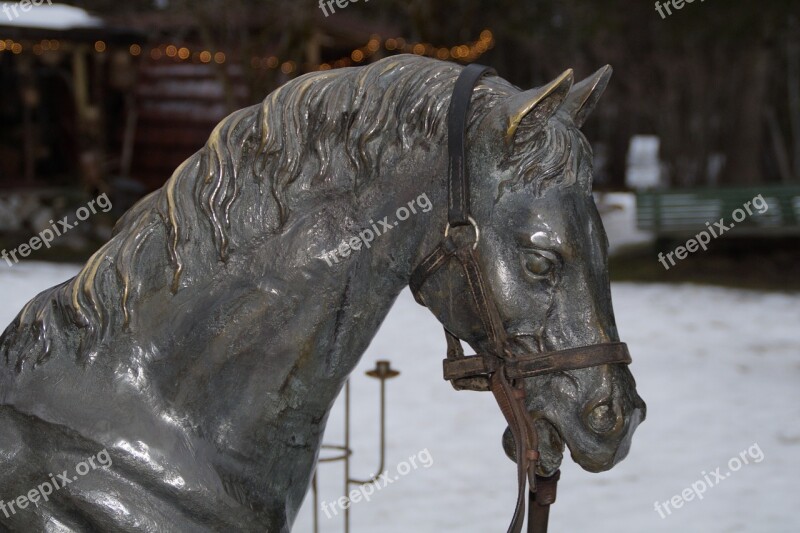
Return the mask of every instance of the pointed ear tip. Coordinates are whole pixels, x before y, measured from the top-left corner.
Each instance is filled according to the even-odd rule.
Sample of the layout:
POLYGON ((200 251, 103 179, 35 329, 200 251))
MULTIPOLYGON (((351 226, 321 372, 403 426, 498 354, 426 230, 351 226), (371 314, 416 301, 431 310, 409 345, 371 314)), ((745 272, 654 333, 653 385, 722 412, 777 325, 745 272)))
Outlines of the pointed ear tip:
POLYGON ((613 68, 607 64, 596 71, 591 75, 576 85, 576 89, 580 88, 580 92, 585 95, 585 99, 591 98, 593 93, 597 99, 605 90, 608 85, 613 73, 613 68))
POLYGON ((606 64, 595 72, 588 78, 585 81, 593 80, 591 85, 601 85, 604 87, 608 82, 612 76, 613 72, 612 65, 606 64))
POLYGON ((563 72, 556 78, 547 85, 546 94, 550 94, 557 91, 565 94, 569 92, 574 85, 575 80, 574 75, 574 70, 571 67, 563 72))

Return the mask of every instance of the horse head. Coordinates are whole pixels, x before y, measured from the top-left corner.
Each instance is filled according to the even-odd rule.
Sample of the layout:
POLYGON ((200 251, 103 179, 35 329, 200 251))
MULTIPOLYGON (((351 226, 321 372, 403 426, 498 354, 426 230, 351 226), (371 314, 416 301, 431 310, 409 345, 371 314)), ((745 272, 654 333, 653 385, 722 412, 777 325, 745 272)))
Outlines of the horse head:
MULTIPOLYGON (((484 292, 494 303, 507 354, 540 354, 619 341, 612 305, 607 260, 607 238, 592 196, 592 149, 579 129, 608 83, 611 71, 607 66, 574 87, 571 69, 543 87, 510 95, 495 101, 467 133, 465 163, 470 182, 477 269, 483 273, 484 292)), ((646 407, 636 391, 635 382, 626 364, 603 364, 524 378, 525 404, 539 436, 539 475, 552 475, 560 465, 566 443, 575 461, 587 470, 595 472, 609 469, 627 455, 634 430, 645 417, 646 407)), ((474 290, 458 263, 453 260, 418 290, 419 299, 435 314, 453 338, 463 339, 479 353, 491 352, 493 342, 470 295, 474 290)), ((514 459, 514 440, 509 429, 503 437, 507 454, 514 459)))

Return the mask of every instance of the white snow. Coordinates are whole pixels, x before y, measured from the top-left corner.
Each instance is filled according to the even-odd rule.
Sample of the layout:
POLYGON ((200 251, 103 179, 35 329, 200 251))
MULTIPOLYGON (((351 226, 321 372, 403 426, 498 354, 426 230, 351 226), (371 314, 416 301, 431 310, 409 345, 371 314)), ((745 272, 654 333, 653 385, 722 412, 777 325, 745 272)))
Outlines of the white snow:
POLYGON ((81 27, 96 27, 104 25, 99 17, 92 16, 83 9, 69 5, 53 3, 46 0, 36 0, 35 4, 27 4, 27 10, 22 9, 19 2, 14 3, 4 2, 8 8, 0 11, 0 27, 8 26, 63 30, 81 27), (11 8, 16 5, 16 9, 11 8))
MULTIPOLYGON (((634 357, 632 368, 649 415, 637 432, 629 458, 609 472, 589 475, 566 458, 556 506, 551 510, 551 532, 601 531, 628 533, 658 532, 705 533, 793 533, 800 530, 800 521, 795 507, 800 490, 798 455, 800 441, 800 296, 688 285, 614 283, 613 292, 618 326, 634 357), (729 459, 757 443, 764 455, 762 463, 752 462, 663 520, 654 509, 654 502, 667 500, 720 466, 725 473, 729 459)), ((377 465, 378 423, 378 382, 363 375, 379 359, 388 358, 403 374, 388 383, 388 471, 395 476, 397 465, 426 448, 432 456, 433 466, 414 470, 353 507, 351 532, 430 533, 445 531, 479 533, 505 531, 513 508, 516 489, 513 464, 503 455, 499 440, 505 425, 488 393, 456 392, 440 376, 445 341, 435 319, 404 291, 354 374, 352 384, 352 434, 355 450, 353 476, 366 477, 377 465)), ((75 275, 77 267, 24 262, 11 268, 0 264, 0 292, 8 305, 0 311, 0 321, 5 327, 33 294, 75 275)), ((341 467, 335 463, 320 466, 321 501, 331 502, 341 495, 341 467)), ((342 402, 336 404, 324 441, 334 444, 342 443, 342 402)), ((311 532, 311 511, 308 497, 293 531, 311 532)), ((343 532, 342 521, 320 514, 321 533, 343 532)))

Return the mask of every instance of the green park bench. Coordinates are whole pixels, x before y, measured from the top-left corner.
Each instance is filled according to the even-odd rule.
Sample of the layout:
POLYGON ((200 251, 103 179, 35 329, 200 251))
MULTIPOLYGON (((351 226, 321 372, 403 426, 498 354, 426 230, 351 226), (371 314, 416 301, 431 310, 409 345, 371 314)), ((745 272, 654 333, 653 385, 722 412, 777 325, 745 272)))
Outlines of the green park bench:
MULTIPOLYGON (((738 237, 779 237, 800 235, 800 186, 765 186, 750 187, 651 190, 637 192, 637 225, 640 230, 653 232, 657 238, 689 237, 706 228, 706 222, 713 224, 721 219, 736 225, 724 236, 738 237), (769 207, 762 213, 751 203, 760 195, 769 207), (740 208, 746 216, 740 221, 733 222, 733 212, 740 208), (743 206, 749 201, 752 214, 748 214, 743 206)), ((737 218, 742 218, 741 213, 737 213, 737 218)), ((758 206, 762 200, 756 200, 758 206)))

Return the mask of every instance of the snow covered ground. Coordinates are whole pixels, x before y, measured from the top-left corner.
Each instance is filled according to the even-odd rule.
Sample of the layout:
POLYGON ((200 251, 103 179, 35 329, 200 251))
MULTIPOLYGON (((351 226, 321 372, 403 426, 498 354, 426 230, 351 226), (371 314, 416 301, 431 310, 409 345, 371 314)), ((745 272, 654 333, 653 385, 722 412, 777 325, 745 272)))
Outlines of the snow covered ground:
MULTIPOLYGON (((698 286, 620 283, 613 286, 617 324, 632 353, 639 392, 648 404, 648 417, 636 434, 629 458, 609 472, 589 475, 566 459, 557 504, 550 513, 552 532, 712 532, 793 533, 800 530, 796 507, 800 486, 800 296, 698 286), (729 472, 729 461, 744 451, 749 463, 704 492, 702 501, 695 498, 662 519, 653 505, 668 500, 719 468, 721 473, 729 472)), ((352 434, 355 448, 353 475, 365 478, 377 465, 378 383, 363 374, 379 359, 389 359, 403 374, 388 383, 388 471, 394 478, 398 465, 426 449, 433 465, 414 469, 353 507, 351 532, 426 533, 449 531, 480 533, 505 531, 515 499, 514 467, 501 452, 500 439, 504 426, 489 393, 455 392, 440 376, 444 340, 435 320, 404 291, 352 379, 352 434)), ((8 305, 0 311, 0 322, 5 326, 34 293, 69 278, 78 268, 26 262, 12 268, 0 267, 0 292, 8 305)), ((320 499, 331 503, 341 495, 341 467, 333 463, 320 466, 320 499)), ((335 444, 343 441, 341 402, 331 417, 325 442, 335 444)), ((321 533, 343 532, 341 520, 320 513, 321 533)), ((302 510, 294 531, 311 532, 310 497, 302 510)))

